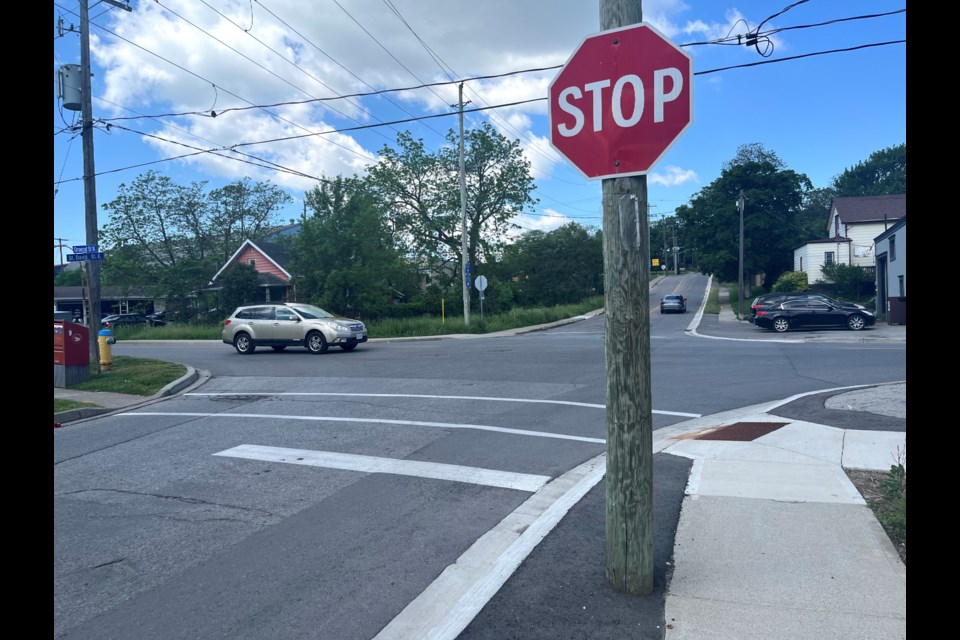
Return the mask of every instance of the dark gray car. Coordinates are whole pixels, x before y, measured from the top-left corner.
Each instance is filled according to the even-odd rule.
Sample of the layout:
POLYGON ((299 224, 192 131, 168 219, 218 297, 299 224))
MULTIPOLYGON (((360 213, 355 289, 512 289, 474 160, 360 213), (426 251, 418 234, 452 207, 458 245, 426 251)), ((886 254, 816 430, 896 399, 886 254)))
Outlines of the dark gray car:
POLYGON ((670 294, 663 297, 660 302, 660 313, 686 313, 686 299, 681 295, 670 294))

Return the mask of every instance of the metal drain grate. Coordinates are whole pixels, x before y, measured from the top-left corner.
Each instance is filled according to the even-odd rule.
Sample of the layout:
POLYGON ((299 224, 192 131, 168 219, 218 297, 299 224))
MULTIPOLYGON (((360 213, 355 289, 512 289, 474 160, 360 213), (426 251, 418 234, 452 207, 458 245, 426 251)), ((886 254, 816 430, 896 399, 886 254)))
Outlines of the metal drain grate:
POLYGON ((774 431, 790 423, 770 422, 738 422, 697 436, 693 439, 708 440, 735 441, 750 441, 774 431))

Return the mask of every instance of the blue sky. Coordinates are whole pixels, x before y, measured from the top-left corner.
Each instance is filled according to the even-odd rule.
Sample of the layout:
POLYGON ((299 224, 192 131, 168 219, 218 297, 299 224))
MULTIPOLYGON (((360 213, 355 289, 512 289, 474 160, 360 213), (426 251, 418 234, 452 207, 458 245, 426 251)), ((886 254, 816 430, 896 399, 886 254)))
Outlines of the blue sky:
MULTIPOLYGON (((118 196, 118 187, 151 169, 185 185, 206 180, 208 190, 245 177, 286 188, 295 200, 282 214, 284 221, 301 215, 304 195, 320 177, 360 174, 406 129, 432 149, 442 146, 446 132, 456 128, 457 81, 465 80, 465 100, 485 110, 465 117, 466 128, 488 121, 508 138, 519 140, 533 168, 539 205, 516 221, 525 229, 553 229, 571 220, 596 229, 601 225, 601 181, 589 180, 550 147, 546 95, 557 70, 529 71, 563 65, 584 38, 599 31, 598 0, 296 0, 130 0, 131 12, 90 0, 95 168, 99 226, 108 221, 100 205, 118 196), (417 118, 404 124, 381 124, 417 118)), ((694 123, 647 174, 651 218, 668 215, 716 178, 741 144, 760 143, 820 187, 875 151, 906 142, 906 0, 770 1, 644 0, 642 17, 694 58, 694 123), (758 29, 768 35, 757 48, 731 44, 729 38, 758 29)), ((64 109, 57 90, 59 67, 80 62, 79 5, 76 0, 54 2, 54 244, 86 244, 82 144, 78 130, 80 112, 64 109)), ((54 246, 54 264, 60 264, 62 250, 54 246)))

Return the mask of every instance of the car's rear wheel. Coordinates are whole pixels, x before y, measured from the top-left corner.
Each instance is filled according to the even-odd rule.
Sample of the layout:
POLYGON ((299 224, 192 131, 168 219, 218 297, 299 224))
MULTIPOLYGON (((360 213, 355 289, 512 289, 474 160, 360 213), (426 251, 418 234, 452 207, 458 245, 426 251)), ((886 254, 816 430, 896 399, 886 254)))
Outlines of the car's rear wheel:
POLYGON ((348 352, 353 350, 357 347, 357 343, 347 343, 339 345, 342 350, 348 352))
POLYGON ((247 333, 238 333, 234 339, 234 346, 238 353, 246 355, 247 354, 251 354, 255 351, 256 347, 253 341, 247 333))
POLYGON ((276 345, 278 346, 273 346, 271 347, 274 351, 279 352, 283 351, 286 347, 285 345, 276 345))
POLYGON ((789 327, 789 321, 785 318, 775 318, 772 323, 772 327, 775 331, 780 332, 784 332, 788 331, 789 327))
POLYGON ((862 329, 866 326, 866 322, 863 316, 858 314, 854 314, 849 317, 847 321, 847 325, 850 330, 857 331, 862 329))
POLYGON ((306 339, 306 344, 307 348, 311 353, 318 354, 325 353, 328 349, 328 344, 323 334, 317 331, 309 333, 306 339))

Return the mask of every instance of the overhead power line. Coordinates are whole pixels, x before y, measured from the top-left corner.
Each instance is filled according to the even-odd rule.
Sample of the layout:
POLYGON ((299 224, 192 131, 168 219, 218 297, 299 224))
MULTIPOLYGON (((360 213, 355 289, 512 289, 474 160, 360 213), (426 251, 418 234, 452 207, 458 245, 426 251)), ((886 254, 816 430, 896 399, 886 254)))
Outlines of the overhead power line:
MULTIPOLYGON (((381 126, 407 123, 427 119, 456 116, 459 112, 446 112, 448 113, 435 114, 391 121, 380 124, 374 124, 336 129, 299 135, 254 142, 241 143, 231 145, 230 149, 234 151, 237 147, 249 146, 294 140, 312 136, 320 136, 336 133, 342 133, 356 131, 381 126)), ((743 68, 788 61, 822 55, 854 51, 867 48, 897 44, 906 44, 906 39, 886 42, 876 43, 775 59, 742 64, 702 71, 693 73, 696 75, 704 75, 721 71, 743 68)), ((222 151, 223 147, 150 162, 97 173, 113 173, 143 166, 216 151, 222 151)), ((464 109, 464 113, 516 106, 548 100, 543 97, 485 107, 480 107, 469 109, 464 109)), ((61 181, 68 182, 79 180, 83 178, 74 178, 61 181)))

